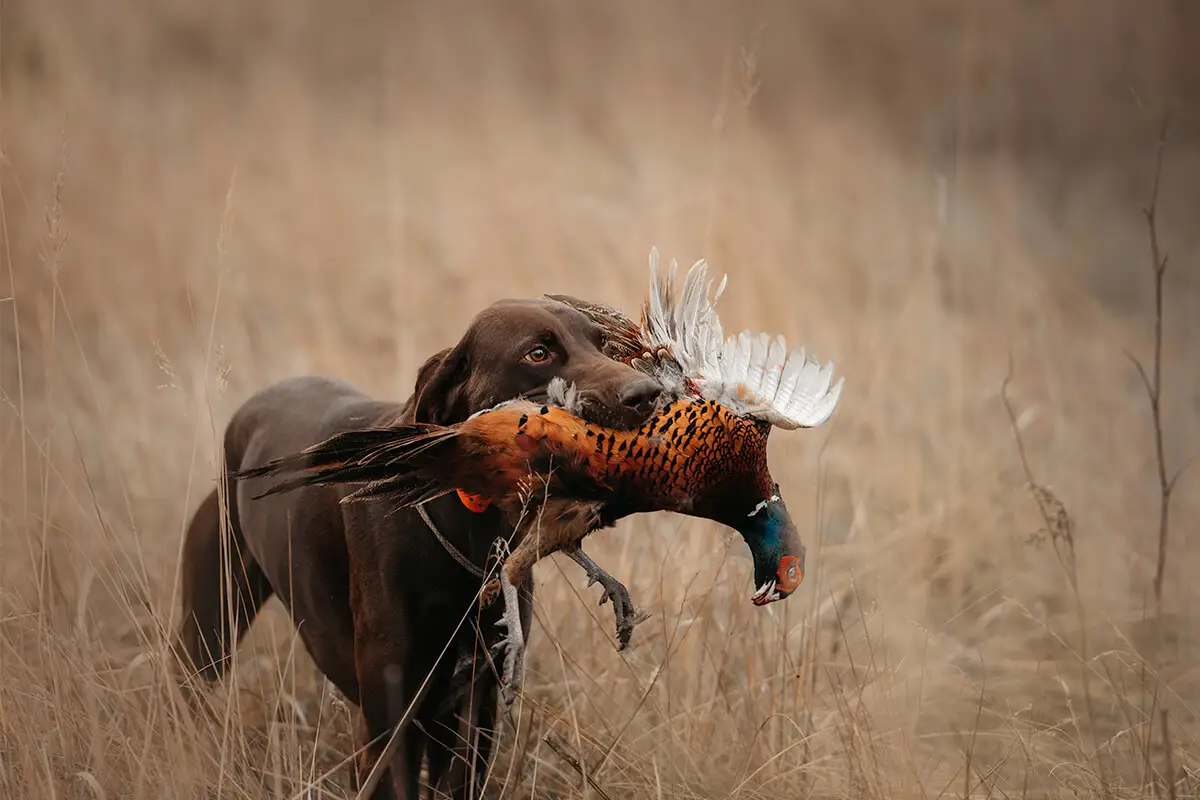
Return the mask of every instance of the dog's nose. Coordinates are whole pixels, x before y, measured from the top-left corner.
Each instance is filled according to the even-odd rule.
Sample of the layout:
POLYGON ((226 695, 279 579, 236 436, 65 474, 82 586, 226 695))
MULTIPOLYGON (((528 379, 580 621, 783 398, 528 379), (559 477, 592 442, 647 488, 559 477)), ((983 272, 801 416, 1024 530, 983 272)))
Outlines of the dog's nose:
POLYGON ((658 381, 651 378, 642 378, 634 381, 623 387, 619 394, 619 400, 625 406, 633 408, 640 408, 654 403, 662 393, 662 386, 658 381))

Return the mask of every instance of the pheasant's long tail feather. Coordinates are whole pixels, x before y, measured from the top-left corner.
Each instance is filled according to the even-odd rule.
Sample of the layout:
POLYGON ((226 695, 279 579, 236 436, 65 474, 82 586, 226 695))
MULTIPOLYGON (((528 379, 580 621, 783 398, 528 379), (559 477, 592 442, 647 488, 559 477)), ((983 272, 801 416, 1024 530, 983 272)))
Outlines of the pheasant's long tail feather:
POLYGON ((347 484, 366 484, 345 497, 347 501, 386 496, 402 507, 433 499, 453 489, 453 466, 458 463, 460 439, 457 430, 415 423, 385 428, 366 429, 337 434, 303 451, 276 459, 261 466, 233 473, 232 477, 240 480, 284 476, 282 480, 256 495, 255 499, 308 486, 347 484))
MULTIPOLYGON (((386 428, 373 428, 337 434, 304 450, 275 459, 259 466, 232 472, 229 476, 237 480, 244 480, 312 470, 314 475, 333 469, 351 469, 364 454, 394 440, 394 430, 386 428)), ((280 484, 265 494, 274 494, 285 490, 280 484)))

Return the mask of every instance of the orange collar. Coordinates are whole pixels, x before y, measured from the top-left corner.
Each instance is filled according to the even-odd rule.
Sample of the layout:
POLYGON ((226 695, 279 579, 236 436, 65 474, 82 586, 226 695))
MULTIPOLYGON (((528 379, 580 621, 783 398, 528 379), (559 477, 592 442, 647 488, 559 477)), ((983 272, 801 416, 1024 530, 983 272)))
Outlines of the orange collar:
POLYGON ((487 509, 490 504, 491 500, 480 495, 467 493, 458 488, 457 493, 459 498, 465 507, 471 511, 477 513, 481 513, 487 509))

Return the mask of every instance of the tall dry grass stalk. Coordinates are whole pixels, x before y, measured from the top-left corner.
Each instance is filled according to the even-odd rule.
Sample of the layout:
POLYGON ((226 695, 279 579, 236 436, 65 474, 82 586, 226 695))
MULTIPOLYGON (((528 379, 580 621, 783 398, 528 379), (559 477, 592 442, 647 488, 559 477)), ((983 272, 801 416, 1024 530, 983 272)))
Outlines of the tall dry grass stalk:
POLYGON ((564 291, 633 308, 642 297, 650 245, 685 263, 702 256, 731 277, 722 305, 726 325, 780 331, 848 376, 844 404, 828 427, 774 440, 770 459, 793 509, 811 508, 809 581, 786 604, 753 609, 743 544, 715 526, 667 515, 630 519, 588 546, 651 613, 630 653, 614 651, 611 615, 570 561, 541 563, 525 693, 504 723, 488 784, 491 797, 691 798, 1196 797, 1200 757, 1196 675, 1200 497, 1187 463, 1200 441, 1195 195, 1200 169, 1194 126, 1194 14, 1177 4, 1112 5, 1056 0, 1032 18, 1007 5, 826 3, 542 5, 293 4, 286 9, 235 3, 37 0, 0 6, 0 724, 0 798, 345 797, 355 711, 317 675, 284 612, 272 601, 238 652, 229 680, 205 695, 209 714, 191 712, 177 693, 166 644, 176 624, 180 534, 215 475, 221 428, 240 401, 272 380, 303 372, 333 373, 383 397, 404 398, 425 355, 454 341, 476 309, 500 297, 564 291), (1170 149, 1160 148, 1129 87, 1151 107, 1178 102, 1170 149), (1144 280, 1148 221, 1156 282, 1144 280), (1153 353, 1131 370, 1121 352, 1153 353))

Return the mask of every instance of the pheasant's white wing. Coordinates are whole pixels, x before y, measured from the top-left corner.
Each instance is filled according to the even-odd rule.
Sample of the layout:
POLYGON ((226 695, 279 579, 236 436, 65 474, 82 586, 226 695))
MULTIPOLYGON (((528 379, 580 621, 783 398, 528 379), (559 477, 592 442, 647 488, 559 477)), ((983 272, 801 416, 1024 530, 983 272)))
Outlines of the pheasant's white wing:
POLYGON ((827 421, 835 410, 843 387, 844 377, 833 383, 834 365, 830 362, 824 365, 807 355, 803 349, 788 351, 783 337, 777 337, 773 343, 765 333, 757 336, 745 332, 726 341, 716 364, 699 365, 696 373, 685 370, 704 398, 722 403, 739 414, 763 420, 785 429, 816 427, 827 421))
POLYGON ((714 304, 724 290, 727 279, 723 277, 715 295, 710 301, 706 262, 698 260, 687 273, 675 299, 675 261, 664 278, 658 277, 659 256, 655 248, 650 255, 651 283, 643 328, 647 350, 668 347, 675 360, 670 380, 668 389, 683 394, 690 383, 692 393, 723 404, 739 414, 760 419, 782 428, 816 427, 829 419, 838 404, 844 378, 833 384, 833 362, 823 366, 800 349, 789 351, 784 338, 746 332, 725 339, 714 304))
POLYGON ((707 280, 707 266, 703 260, 697 261, 688 271, 678 292, 676 286, 677 263, 673 260, 664 275, 659 273, 659 252, 654 247, 650 255, 650 288, 643 315, 642 341, 646 354, 652 357, 649 363, 652 373, 665 385, 665 401, 688 394, 685 377, 694 370, 694 364, 718 357, 722 336, 720 322, 715 311, 715 303, 725 289, 726 279, 722 279, 710 301, 711 280, 707 280))
POLYGON ((649 259, 650 271, 650 289, 647 301, 643 332, 643 340, 650 351, 655 344, 668 345, 673 343, 674 302, 673 281, 677 264, 673 261, 666 276, 659 276, 659 255, 656 247, 651 250, 649 259))
POLYGON ((710 340, 721 340, 721 326, 715 310, 715 304, 725 289, 727 278, 723 278, 711 300, 709 296, 711 281, 707 280, 707 266, 704 260, 699 260, 688 270, 677 298, 675 290, 676 263, 673 259, 665 276, 659 276, 659 257, 657 248, 653 248, 650 255, 650 291, 646 306, 643 334, 647 349, 653 351, 655 347, 668 347, 678 356, 680 351, 694 353, 708 346, 710 340))

